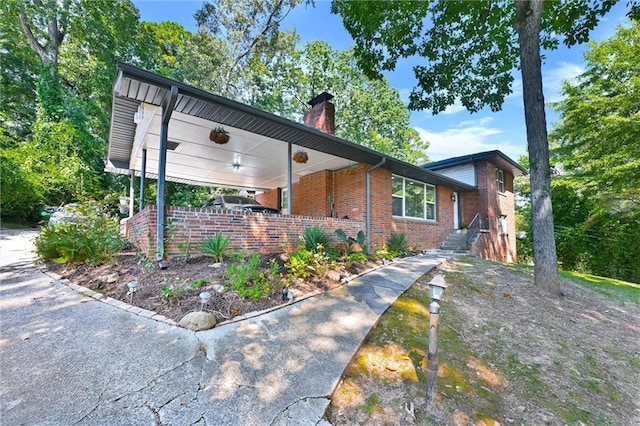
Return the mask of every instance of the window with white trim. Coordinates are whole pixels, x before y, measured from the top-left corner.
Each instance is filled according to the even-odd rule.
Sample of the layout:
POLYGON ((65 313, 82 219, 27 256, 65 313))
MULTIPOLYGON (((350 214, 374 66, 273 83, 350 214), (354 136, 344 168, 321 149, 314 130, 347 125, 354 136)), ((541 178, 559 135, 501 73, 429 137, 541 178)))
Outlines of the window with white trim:
POLYGON ((502 193, 505 192, 504 181, 504 173, 501 169, 496 169, 496 178, 497 188, 498 192, 502 193))
POLYGON ((282 188, 281 191, 281 201, 280 206, 281 212, 286 213, 287 213, 288 205, 288 189, 286 188, 282 188))
POLYGON ((421 182, 397 176, 392 176, 392 216, 429 220, 436 221, 436 191, 435 186, 421 182))
POLYGON ((505 215, 500 215, 498 219, 498 224, 499 234, 502 235, 508 235, 508 227, 507 216, 505 215))

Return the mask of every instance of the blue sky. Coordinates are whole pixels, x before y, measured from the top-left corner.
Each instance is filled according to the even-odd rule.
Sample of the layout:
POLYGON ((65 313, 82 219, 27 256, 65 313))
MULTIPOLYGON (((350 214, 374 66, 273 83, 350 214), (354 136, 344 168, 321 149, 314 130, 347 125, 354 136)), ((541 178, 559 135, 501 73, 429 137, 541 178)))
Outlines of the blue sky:
MULTIPOLYGON (((471 115, 459 105, 454 105, 435 117, 428 111, 412 111, 410 124, 419 131, 423 139, 431 143, 427 153, 432 161, 488 150, 499 149, 515 160, 521 155, 526 153, 526 133, 519 71, 513 71, 516 78, 512 93, 505 101, 502 111, 494 113, 487 109, 471 115)), ((301 38, 301 43, 314 40, 324 40, 335 49, 345 50, 353 44, 352 38, 344 28, 340 16, 330 14, 330 1, 316 0, 315 7, 300 6, 289 13, 282 24, 282 29, 295 29, 301 38)), ((546 52, 546 59, 543 65, 543 82, 546 102, 560 100, 560 88, 562 80, 572 79, 583 71, 583 54, 585 45, 569 48, 562 46, 556 51, 546 52)), ((141 20, 159 22, 167 20, 177 22, 192 32, 196 29, 193 14, 203 5, 202 1, 178 1, 134 0, 134 4, 140 10, 141 20)), ((395 71, 385 74, 392 86, 399 90, 405 102, 416 81, 408 61, 400 63, 395 71)), ((625 2, 620 2, 600 23, 592 34, 592 39, 601 40, 614 34, 616 25, 624 23, 625 2)), ((548 128, 559 118, 551 108, 547 108, 548 128)))

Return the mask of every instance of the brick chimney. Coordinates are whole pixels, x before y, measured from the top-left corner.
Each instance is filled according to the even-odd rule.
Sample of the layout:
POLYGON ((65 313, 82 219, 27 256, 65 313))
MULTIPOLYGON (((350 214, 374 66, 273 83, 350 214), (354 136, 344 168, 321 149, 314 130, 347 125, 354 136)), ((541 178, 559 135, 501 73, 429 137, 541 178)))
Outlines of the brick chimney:
POLYGON ((317 129, 323 132, 334 135, 335 133, 335 106, 330 101, 334 96, 326 92, 323 92, 310 101, 311 109, 304 114, 304 124, 317 129))

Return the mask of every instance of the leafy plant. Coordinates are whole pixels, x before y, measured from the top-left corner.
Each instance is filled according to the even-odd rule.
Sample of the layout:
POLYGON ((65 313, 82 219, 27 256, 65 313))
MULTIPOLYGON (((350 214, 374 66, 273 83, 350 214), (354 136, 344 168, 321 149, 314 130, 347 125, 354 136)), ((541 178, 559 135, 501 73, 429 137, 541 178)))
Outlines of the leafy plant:
POLYGON ((255 253, 246 258, 241 254, 237 256, 237 261, 229 265, 225 273, 225 277, 230 280, 230 285, 242 298, 251 297, 254 301, 271 293, 271 282, 274 277, 279 271, 277 263, 273 259, 270 264, 270 268, 266 270, 260 270, 260 255, 255 253))
POLYGON ((387 247, 389 252, 394 255, 394 257, 402 254, 406 254, 407 250, 406 234, 402 233, 398 233, 392 232, 389 237, 387 243, 387 247))
POLYGON ((336 236, 344 243, 345 249, 345 254, 348 255, 354 251, 366 251, 365 243, 366 239, 365 234, 362 230, 358 231, 356 238, 351 237, 346 235, 343 229, 337 229, 335 232, 336 236), (358 247, 362 250, 357 250, 358 247))
POLYGON ((114 254, 123 248, 125 241, 120 234, 118 220, 103 212, 94 204, 80 204, 76 209, 77 214, 82 218, 75 223, 64 223, 48 225, 42 228, 40 234, 35 240, 36 250, 41 260, 54 260, 60 263, 80 263, 101 264, 107 261, 114 254))
POLYGON ((303 247, 298 250, 290 254, 289 259, 285 265, 289 272, 295 276, 301 278, 306 278, 311 275, 315 274, 321 277, 325 275, 332 265, 331 259, 326 252, 318 251, 312 251, 303 247))
POLYGON ((198 289, 207 286, 210 282, 208 279, 204 278, 200 278, 194 280, 190 282, 189 287, 193 289, 198 289))
POLYGON ((325 230, 317 226, 306 228, 305 229, 302 236, 304 243, 306 249, 314 252, 323 251, 331 245, 331 235, 325 230))
POLYGON ((168 303, 172 303, 177 302, 183 299, 187 296, 187 291, 184 287, 180 286, 175 286, 167 284, 161 288, 161 298, 168 303))
POLYGON ((223 262, 223 255, 227 252, 229 243, 231 238, 223 236, 221 233, 217 233, 214 237, 209 237, 203 242, 202 246, 202 250, 203 254, 208 255, 213 257, 215 262, 223 262))
POLYGON ((383 244, 382 248, 378 250, 374 253, 374 258, 377 259, 385 259, 390 260, 396 257, 389 249, 387 243, 383 244))

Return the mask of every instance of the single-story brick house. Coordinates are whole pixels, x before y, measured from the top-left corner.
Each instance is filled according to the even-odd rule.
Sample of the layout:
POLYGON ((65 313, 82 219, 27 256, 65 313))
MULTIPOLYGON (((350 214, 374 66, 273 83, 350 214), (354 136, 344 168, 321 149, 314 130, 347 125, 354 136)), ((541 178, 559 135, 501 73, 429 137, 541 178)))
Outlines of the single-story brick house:
POLYGON ((120 64, 113 93, 112 115, 106 171, 130 175, 130 214, 126 228, 127 237, 143 252, 158 259, 183 253, 197 254, 203 240, 218 233, 231 237, 231 248, 265 253, 294 250, 304 229, 311 226, 320 226, 331 232, 339 228, 354 236, 360 230, 364 230, 371 250, 381 248, 392 232, 405 234, 410 245, 417 249, 436 249, 457 229, 469 227, 477 237, 472 250, 481 257, 505 261, 516 260, 513 178, 527 172, 498 150, 445 160, 419 167, 334 136, 334 109, 330 95, 324 93, 315 98, 301 124, 126 64, 120 64), (206 208, 164 206, 164 184, 166 180, 202 185, 228 187, 253 191, 261 204, 282 209, 282 215, 232 212, 206 208), (158 179, 158 193, 155 205, 143 206, 134 215, 135 176, 140 177, 139 198, 144 199, 145 179, 158 179), (217 144, 209 140, 210 129, 222 126, 231 136, 227 144, 217 144), (294 152, 305 151, 309 159, 304 163, 293 162, 294 152))

